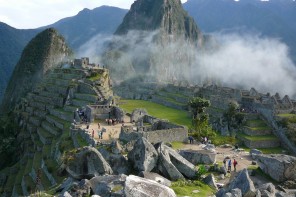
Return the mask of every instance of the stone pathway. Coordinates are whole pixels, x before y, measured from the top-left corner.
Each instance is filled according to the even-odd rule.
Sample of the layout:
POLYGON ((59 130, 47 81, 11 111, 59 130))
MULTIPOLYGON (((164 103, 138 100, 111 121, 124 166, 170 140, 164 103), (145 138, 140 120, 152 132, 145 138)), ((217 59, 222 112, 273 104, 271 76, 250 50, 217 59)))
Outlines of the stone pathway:
MULTIPOLYGON (((247 168, 252 165, 252 159, 248 152, 243 151, 241 152, 236 151, 232 148, 228 148, 216 147, 217 156, 216 158, 216 162, 222 164, 225 157, 227 156, 232 159, 236 159, 238 163, 236 172, 233 171, 233 164, 232 167, 232 171, 225 176, 227 177, 223 180, 217 180, 218 183, 226 184, 230 182, 233 178, 234 179, 237 173, 245 168, 247 168)), ((257 176, 250 176, 250 177, 254 183, 255 186, 261 185, 270 181, 268 180, 264 177, 256 175, 257 176)), ((185 146, 181 149, 189 150, 187 149, 196 150, 202 150, 202 145, 200 144, 185 144, 185 146)))
MULTIPOLYGON (((103 139, 99 139, 98 132, 98 122, 91 123, 88 130, 89 134, 92 135, 92 128, 95 132, 94 133, 94 138, 98 141, 108 141, 112 139, 118 139, 119 137, 120 132, 122 124, 123 123, 119 123, 113 126, 114 125, 109 125, 104 121, 106 120, 99 120, 101 128, 105 128, 106 130, 107 131, 103 133, 103 139)), ((130 118, 127 116, 125 116, 124 119, 124 125, 129 126, 133 125, 130 122, 130 118)), ((86 127, 85 123, 82 127, 82 128, 86 128, 86 127)))

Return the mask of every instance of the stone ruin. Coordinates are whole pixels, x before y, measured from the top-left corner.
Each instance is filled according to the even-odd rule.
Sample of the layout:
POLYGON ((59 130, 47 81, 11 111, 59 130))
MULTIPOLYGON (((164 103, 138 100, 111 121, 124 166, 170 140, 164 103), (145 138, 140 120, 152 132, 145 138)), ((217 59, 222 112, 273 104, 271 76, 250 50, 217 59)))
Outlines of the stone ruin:
POLYGON ((132 126, 122 126, 120 136, 120 140, 128 142, 137 139, 141 137, 145 137, 148 141, 152 143, 163 142, 171 142, 176 141, 187 142, 188 136, 188 129, 183 126, 176 125, 165 120, 161 120, 152 116, 148 115, 145 109, 137 109, 132 112, 131 117, 131 121, 135 124, 132 126))

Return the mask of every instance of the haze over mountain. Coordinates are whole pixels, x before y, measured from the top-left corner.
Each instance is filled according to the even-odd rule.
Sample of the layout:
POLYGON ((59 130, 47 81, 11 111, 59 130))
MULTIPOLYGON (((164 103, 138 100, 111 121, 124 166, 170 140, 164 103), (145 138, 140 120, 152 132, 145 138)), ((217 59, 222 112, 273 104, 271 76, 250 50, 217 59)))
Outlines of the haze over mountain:
POLYGON ((252 0, 241 0, 237 1, 231 0, 188 0, 183 6, 199 25, 203 32, 242 33, 249 33, 275 38, 280 40, 289 46, 291 51, 291 58, 296 62, 296 17, 296 2, 292 0, 272 0, 268 1, 252 0))
MULTIPOLYGON (((237 2, 232 0, 190 0, 183 5, 185 10, 193 17, 202 31, 208 33, 214 32, 231 33, 235 32, 255 34, 261 37, 272 37, 283 41, 290 49, 290 56, 295 63, 296 55, 296 20, 295 1, 289 0, 281 0, 264 2, 257 0, 241 0, 237 2)), ((3 95, 4 89, 11 75, 12 71, 18 60, 23 49, 32 37, 47 27, 54 27, 60 31, 74 51, 79 51, 80 46, 86 43, 98 34, 102 36, 97 37, 102 40, 113 33, 123 19, 128 10, 121 9, 113 7, 104 6, 91 10, 84 9, 75 16, 63 19, 51 25, 39 29, 31 30, 19 30, 0 22, 0 41, 1 45, 0 54, 0 102, 3 95)), ((85 45, 81 51, 85 51, 89 45, 85 45)))

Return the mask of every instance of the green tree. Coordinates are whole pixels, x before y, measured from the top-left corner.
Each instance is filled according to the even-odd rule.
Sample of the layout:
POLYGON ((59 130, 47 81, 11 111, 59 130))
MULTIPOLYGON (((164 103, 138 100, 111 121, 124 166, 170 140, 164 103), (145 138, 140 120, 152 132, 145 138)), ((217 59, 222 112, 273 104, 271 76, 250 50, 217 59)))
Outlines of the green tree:
POLYGON ((229 105, 228 109, 223 115, 224 118, 228 124, 228 129, 231 133, 233 129, 237 129, 242 125, 244 121, 244 117, 243 114, 239 113, 238 109, 239 107, 240 106, 236 103, 234 102, 230 102, 229 105))
POLYGON ((210 101, 199 97, 193 97, 193 98, 189 100, 188 104, 190 107, 193 114, 193 119, 194 119, 200 114, 204 113, 206 108, 210 106, 210 101))
POLYGON ((215 136, 215 132, 213 131, 211 126, 209 124, 209 115, 206 113, 205 112, 206 108, 210 106, 210 101, 207 100, 199 97, 193 97, 188 103, 189 107, 190 106, 192 114, 193 114, 192 123, 192 127, 190 128, 191 132, 193 132, 192 136, 197 139, 200 139, 201 136, 213 137, 215 136))

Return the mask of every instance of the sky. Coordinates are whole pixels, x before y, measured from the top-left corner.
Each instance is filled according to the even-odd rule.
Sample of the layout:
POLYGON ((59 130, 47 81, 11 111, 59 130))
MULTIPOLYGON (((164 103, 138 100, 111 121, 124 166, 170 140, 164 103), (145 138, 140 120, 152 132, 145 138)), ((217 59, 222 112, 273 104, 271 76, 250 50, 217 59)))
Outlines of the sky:
MULTIPOLYGON (((76 15, 77 13, 85 8, 91 9, 105 5, 113 6, 122 8, 129 9, 131 5, 135 0, 0 0, 0 21, 5 23, 13 27, 20 29, 26 29, 35 28, 51 24, 63 18, 76 15)), ((187 0, 181 0, 184 4, 187 0)))

